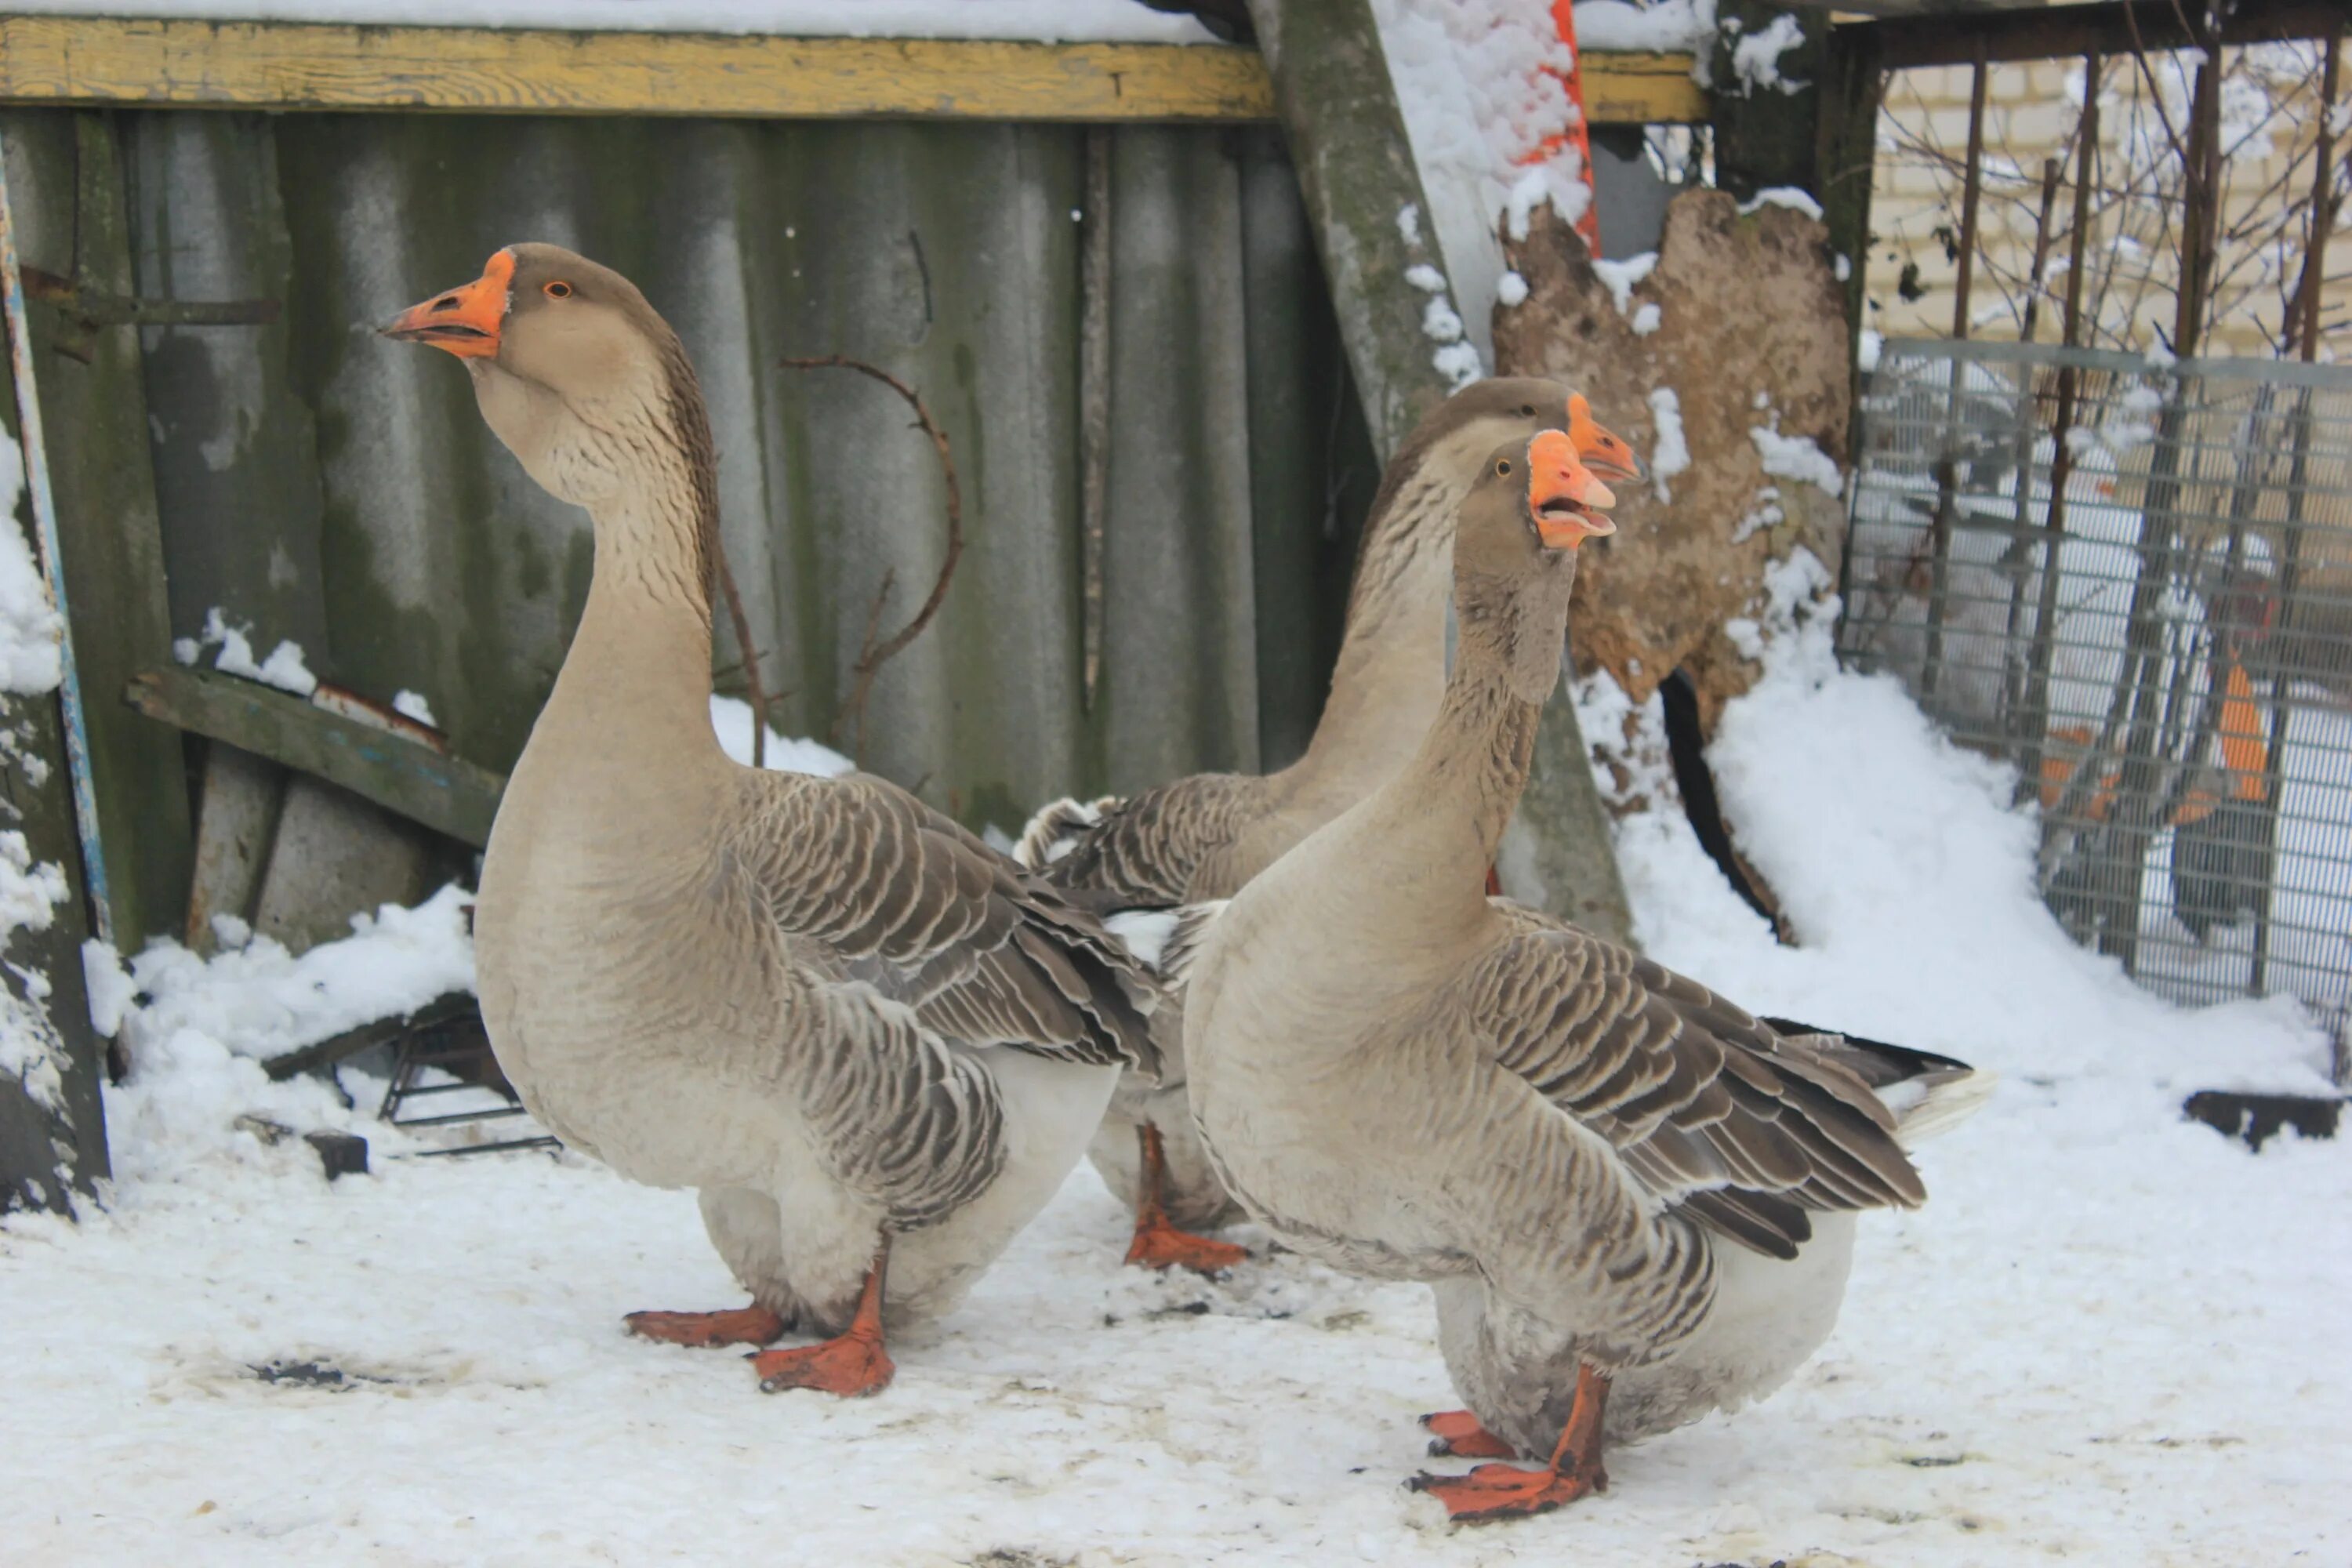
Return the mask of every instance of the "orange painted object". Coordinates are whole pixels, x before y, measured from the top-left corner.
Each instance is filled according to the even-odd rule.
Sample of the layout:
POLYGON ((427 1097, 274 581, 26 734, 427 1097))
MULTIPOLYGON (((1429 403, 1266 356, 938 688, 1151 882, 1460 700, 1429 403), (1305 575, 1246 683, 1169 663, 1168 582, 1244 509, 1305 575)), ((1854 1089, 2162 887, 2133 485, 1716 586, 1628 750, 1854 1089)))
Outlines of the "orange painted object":
POLYGON ((2268 753, 2261 716, 2253 701, 2251 682, 2241 665, 2233 661, 2228 666, 2224 698, 2218 728, 2221 753, 2231 778, 2232 794, 2241 801, 2258 802, 2266 797, 2268 753))
POLYGON ((1583 178, 1594 195, 1574 226, 1592 256, 1599 257, 1600 246, 1597 209, 1597 190, 1593 189, 1588 123, 1581 81, 1581 56, 1577 45, 1572 0, 1554 0, 1550 10, 1558 35, 1572 54, 1572 65, 1564 77, 1547 67, 1544 72, 1559 79, 1575 111, 1575 122, 1567 131, 1543 138, 1533 151, 1520 159, 1523 167, 1538 164, 1565 147, 1573 147, 1580 157, 1583 178))
MULTIPOLYGON (((2234 659, 2224 668, 2224 697, 2216 732, 2231 797, 2252 804, 2266 799, 2268 752, 2260 710, 2255 704, 2251 680, 2234 659)), ((2056 810, 2074 778, 2077 759, 2047 752, 2041 763, 2040 795, 2044 811, 2056 810)), ((2222 802, 2210 789, 2192 785, 2171 815, 2171 826, 2184 826, 2205 820, 2222 802)), ((2112 807, 2122 772, 2119 764, 2106 769, 2079 812, 2084 821, 2103 822, 2112 807)), ((2052 742, 2078 750, 2091 745, 2095 732, 2087 725, 2055 726, 2049 733, 2052 742)))

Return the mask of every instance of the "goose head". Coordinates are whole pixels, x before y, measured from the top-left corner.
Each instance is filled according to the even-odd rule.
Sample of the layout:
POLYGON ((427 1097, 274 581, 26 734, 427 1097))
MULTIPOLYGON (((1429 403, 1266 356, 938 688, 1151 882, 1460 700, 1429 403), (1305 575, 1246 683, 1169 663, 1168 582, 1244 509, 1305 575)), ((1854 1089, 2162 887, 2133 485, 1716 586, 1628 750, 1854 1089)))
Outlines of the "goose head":
POLYGON ((625 277, 565 248, 546 244, 520 242, 494 252, 478 279, 405 310, 380 331, 388 338, 433 345, 465 363, 485 421, 538 483, 562 500, 596 510, 644 477, 635 471, 666 442, 692 461, 708 454, 707 421, 690 368, 676 334, 625 277))
POLYGON ((1541 702, 1558 674, 1579 549, 1586 540, 1615 531, 1604 510, 1615 503, 1612 492, 1580 459, 1575 441, 1566 431, 1549 430, 1494 448, 1457 513, 1454 561, 1457 614, 1465 629, 1476 625, 1495 644, 1513 691, 1527 700, 1541 702))
POLYGON ((1486 457, 1498 443, 1522 441, 1546 429, 1567 431, 1585 466, 1602 479, 1630 480, 1639 477, 1641 468, 1631 445, 1593 420, 1588 401, 1552 379, 1540 377, 1499 377, 1482 380, 1454 394, 1428 413, 1406 439, 1396 471, 1419 468, 1454 476, 1456 487, 1478 473, 1486 457))
POLYGON ((1630 443, 1600 425, 1591 416, 1589 403, 1581 393, 1574 393, 1568 399, 1569 424, 1564 428, 1584 468, 1600 479, 1636 483, 1646 477, 1643 467, 1630 443))

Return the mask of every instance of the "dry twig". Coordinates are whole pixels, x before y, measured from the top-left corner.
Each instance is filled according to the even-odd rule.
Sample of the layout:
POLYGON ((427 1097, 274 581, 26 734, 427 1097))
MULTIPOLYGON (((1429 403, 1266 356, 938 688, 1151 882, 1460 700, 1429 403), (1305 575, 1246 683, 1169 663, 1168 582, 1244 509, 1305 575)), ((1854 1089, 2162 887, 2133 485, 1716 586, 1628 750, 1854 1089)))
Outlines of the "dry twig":
POLYGON ((851 755, 862 764, 865 707, 879 668, 911 644, 929 624, 942 603, 963 546, 960 489, 948 437, 933 418, 919 394, 890 374, 865 362, 836 354, 812 358, 784 358, 780 366, 792 369, 840 368, 853 369, 888 386, 911 406, 919 427, 929 436, 937 452, 944 479, 947 542, 939 574, 926 600, 909 621, 886 639, 877 640, 884 605, 894 584, 895 572, 887 570, 869 610, 858 657, 852 666, 852 689, 829 733, 836 741, 854 721, 856 730, 851 755))
POLYGON ((747 695, 754 717, 751 745, 751 767, 764 767, 765 740, 769 716, 769 706, 759 668, 759 655, 745 609, 721 541, 715 538, 716 573, 740 647, 741 667, 747 695))

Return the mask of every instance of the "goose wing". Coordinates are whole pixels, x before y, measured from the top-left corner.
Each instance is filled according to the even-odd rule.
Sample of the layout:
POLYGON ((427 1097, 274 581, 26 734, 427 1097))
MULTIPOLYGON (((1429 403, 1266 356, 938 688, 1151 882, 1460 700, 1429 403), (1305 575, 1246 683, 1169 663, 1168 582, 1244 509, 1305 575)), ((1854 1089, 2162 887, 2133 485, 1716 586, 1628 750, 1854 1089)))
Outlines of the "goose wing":
POLYGON ((1784 1036, 1696 982, 1587 932, 1498 900, 1511 931, 1465 975, 1464 995, 1474 1024, 1503 1066, 1613 1147, 1624 1169, 1648 1192, 1717 1232, 1771 1256, 1790 1257, 1811 1232, 1807 1212, 1918 1205, 1925 1187, 1895 1138, 1895 1118, 1854 1070, 1803 1040, 1784 1036))
POLYGON ((1045 807, 1031 823, 1016 853, 1060 889, 1108 895, 1100 901, 1109 908, 1169 908, 1200 897, 1230 894, 1234 889, 1205 885, 1219 880, 1217 863, 1255 817, 1264 781, 1240 774, 1211 773, 1188 776, 1123 799, 1109 796, 1087 805, 1066 799, 1045 807))
POLYGON ((733 844, 772 918, 787 935, 824 944, 845 974, 909 1007, 921 1026, 950 1040, 1009 1047, 1056 1059, 1159 1070, 1147 1016, 1157 997, 1153 982, 1093 915, 1073 906, 1061 892, 890 782, 861 773, 832 778, 746 770, 742 786, 751 794, 733 844))
POLYGON ((1001 1172, 1005 1158, 1003 1104, 995 1078, 973 1056, 951 1049, 909 1009, 862 983, 815 984, 805 994, 821 1015, 821 1026, 796 1031, 814 1055, 803 1065, 807 1092, 803 1106, 815 1145, 839 1181, 886 1207, 894 1229, 916 1229, 951 1215, 987 1188, 1001 1172))

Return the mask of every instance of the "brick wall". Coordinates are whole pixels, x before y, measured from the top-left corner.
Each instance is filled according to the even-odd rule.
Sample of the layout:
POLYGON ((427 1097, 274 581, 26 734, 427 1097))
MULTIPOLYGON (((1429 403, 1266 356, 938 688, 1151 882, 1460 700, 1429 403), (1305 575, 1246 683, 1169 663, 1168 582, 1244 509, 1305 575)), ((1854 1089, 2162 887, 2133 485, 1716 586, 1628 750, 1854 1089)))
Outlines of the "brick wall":
MULTIPOLYGON (((1867 262, 1872 327, 1889 336, 1949 336, 1957 268, 1936 227, 1958 228, 1960 163, 1966 153, 1971 72, 1966 66, 1895 72, 1889 83, 1874 184, 1872 226, 1878 237, 1867 262), (1916 263, 1918 297, 1906 300, 1899 289, 1906 263, 1916 263), (1949 165, 1916 148, 1919 142, 1949 154, 1949 165)), ((2043 159, 2064 154, 2078 116, 2079 61, 1995 65, 1989 77, 1977 270, 1971 292, 1972 336, 2012 340, 2020 334, 2016 314, 2002 302, 2022 294, 2012 279, 2025 276, 2031 260, 2043 159)), ((2284 103, 2266 156, 2244 146, 2230 158, 2223 226, 2260 228, 2263 212, 2309 195, 2316 122, 2316 46, 2302 47, 2311 64, 2300 84, 2280 87, 2302 63, 2274 47, 2263 68, 2284 103)), ((2260 285, 2212 325, 2207 353, 2273 356, 2282 309, 2276 287, 2260 285)), ((2322 353, 2352 360, 2352 237, 2340 220, 2331 245, 2331 271, 2338 276, 2324 295, 2322 353)), ((2053 221, 2053 280, 2040 308, 2039 340, 2058 339, 2074 169, 2070 159, 2063 169, 2053 221)), ((2131 314, 2130 346, 2144 349, 2172 331, 2175 306, 2168 290, 2149 289, 2131 314)), ((2103 109, 2100 185, 2122 169, 2120 114, 2103 109)), ((2092 225, 2086 276, 2096 278, 2103 247, 2113 248, 2120 224, 2114 213, 2092 225)), ((2178 274, 2176 243, 2151 247, 2148 266, 2167 283, 2178 274)), ((2267 262, 2292 280, 2303 255, 2298 237, 2267 262)), ((2244 263, 2242 277, 2253 278, 2258 258, 2225 238, 2222 266, 2244 263)), ((2108 65, 2107 86, 2113 91, 2131 62, 2116 59, 2108 65)))

